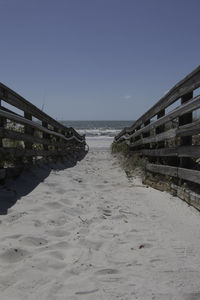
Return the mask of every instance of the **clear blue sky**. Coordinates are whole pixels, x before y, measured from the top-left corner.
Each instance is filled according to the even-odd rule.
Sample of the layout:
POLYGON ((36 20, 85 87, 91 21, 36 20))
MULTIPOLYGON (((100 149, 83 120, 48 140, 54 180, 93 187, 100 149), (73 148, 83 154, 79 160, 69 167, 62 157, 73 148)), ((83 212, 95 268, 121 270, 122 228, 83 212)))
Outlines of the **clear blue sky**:
POLYGON ((176 83, 200 64, 200 19, 199 15, 200 7, 200 0, 53 0, 0 0, 0 81, 10 87, 40 108, 44 105, 44 111, 57 119, 70 120, 123 120, 133 120, 137 118, 157 101, 168 90, 176 83))

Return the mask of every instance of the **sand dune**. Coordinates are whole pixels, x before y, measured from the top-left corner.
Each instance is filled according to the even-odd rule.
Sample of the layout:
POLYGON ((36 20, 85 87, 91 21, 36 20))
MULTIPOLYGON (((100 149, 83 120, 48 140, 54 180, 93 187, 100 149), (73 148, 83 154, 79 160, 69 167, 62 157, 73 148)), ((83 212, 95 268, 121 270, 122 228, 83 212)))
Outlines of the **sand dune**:
POLYGON ((80 299, 93 300, 104 299, 108 300, 117 299, 123 300, 140 299, 200 299, 200 289, 199 285, 200 271, 200 217, 198 212, 179 199, 142 185, 139 178, 128 179, 120 167, 118 161, 105 150, 91 150, 84 159, 70 166, 58 164, 51 170, 44 166, 25 173, 18 179, 0 190, 0 198, 4 208, 0 217, 0 235, 1 239, 0 252, 0 299, 19 300, 46 299, 50 300, 59 299, 75 300, 80 299), (8 199, 9 205, 6 210, 5 203, 8 199))

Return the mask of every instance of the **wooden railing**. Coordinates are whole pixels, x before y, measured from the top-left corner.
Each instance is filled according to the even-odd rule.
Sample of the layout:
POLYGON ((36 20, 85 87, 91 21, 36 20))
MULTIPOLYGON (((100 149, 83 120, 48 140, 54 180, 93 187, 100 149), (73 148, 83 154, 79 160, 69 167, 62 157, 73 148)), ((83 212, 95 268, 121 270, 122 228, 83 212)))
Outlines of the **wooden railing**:
POLYGON ((131 127, 125 128, 115 137, 115 142, 119 143, 123 142, 127 143, 133 153, 137 153, 148 158, 148 162, 146 167, 147 171, 167 175, 200 185, 200 95, 198 95, 198 89, 200 86, 200 65, 196 69, 177 84, 151 108, 136 121, 131 127))
POLYGON ((48 115, 25 99, 0 82, 0 179, 5 178, 9 172, 9 174, 15 174, 14 170, 27 163, 31 163, 39 158, 52 158, 63 157, 72 153, 81 151, 85 149, 85 136, 78 135, 78 132, 71 127, 69 128, 60 123, 48 115), (20 110, 20 114, 13 111, 14 107, 20 110), (4 105, 4 101, 10 105, 11 109, 5 107, 9 105, 4 105))

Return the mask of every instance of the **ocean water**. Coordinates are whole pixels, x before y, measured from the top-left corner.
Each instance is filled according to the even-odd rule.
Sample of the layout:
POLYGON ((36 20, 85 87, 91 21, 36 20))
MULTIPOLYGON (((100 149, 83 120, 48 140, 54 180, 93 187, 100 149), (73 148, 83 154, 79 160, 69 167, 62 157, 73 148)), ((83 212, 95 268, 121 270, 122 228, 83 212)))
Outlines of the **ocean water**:
POLYGON ((90 147, 91 148, 108 148, 111 144, 114 138, 124 127, 128 127, 132 125, 135 121, 126 121, 122 120, 116 121, 108 120, 110 121, 62 121, 63 124, 68 127, 72 127, 78 131, 81 135, 85 134, 86 136, 86 141, 90 147))
POLYGON ((88 137, 112 137, 112 138, 116 135, 125 127, 131 126, 133 123, 133 121, 62 121, 63 124, 68 127, 72 127, 78 131, 81 135, 85 134, 87 138, 88 137))

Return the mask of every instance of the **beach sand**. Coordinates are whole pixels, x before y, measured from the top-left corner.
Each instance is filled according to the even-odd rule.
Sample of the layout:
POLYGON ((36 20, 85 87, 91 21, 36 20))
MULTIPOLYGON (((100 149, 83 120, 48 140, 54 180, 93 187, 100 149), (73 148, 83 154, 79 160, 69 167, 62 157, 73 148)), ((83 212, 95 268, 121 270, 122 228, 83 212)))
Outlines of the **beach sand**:
POLYGON ((140 178, 128 179, 119 164, 118 160, 109 153, 108 146, 95 148, 95 143, 91 143, 89 153, 81 160, 76 163, 54 165, 51 171, 46 165, 24 172, 18 179, 9 182, 0 189, 0 197, 2 205, 0 220, 0 299, 18 300, 49 299, 90 300, 175 299, 193 300, 200 299, 200 257, 199 253, 200 245, 200 213, 179 199, 166 193, 155 190, 142 184, 140 178))

